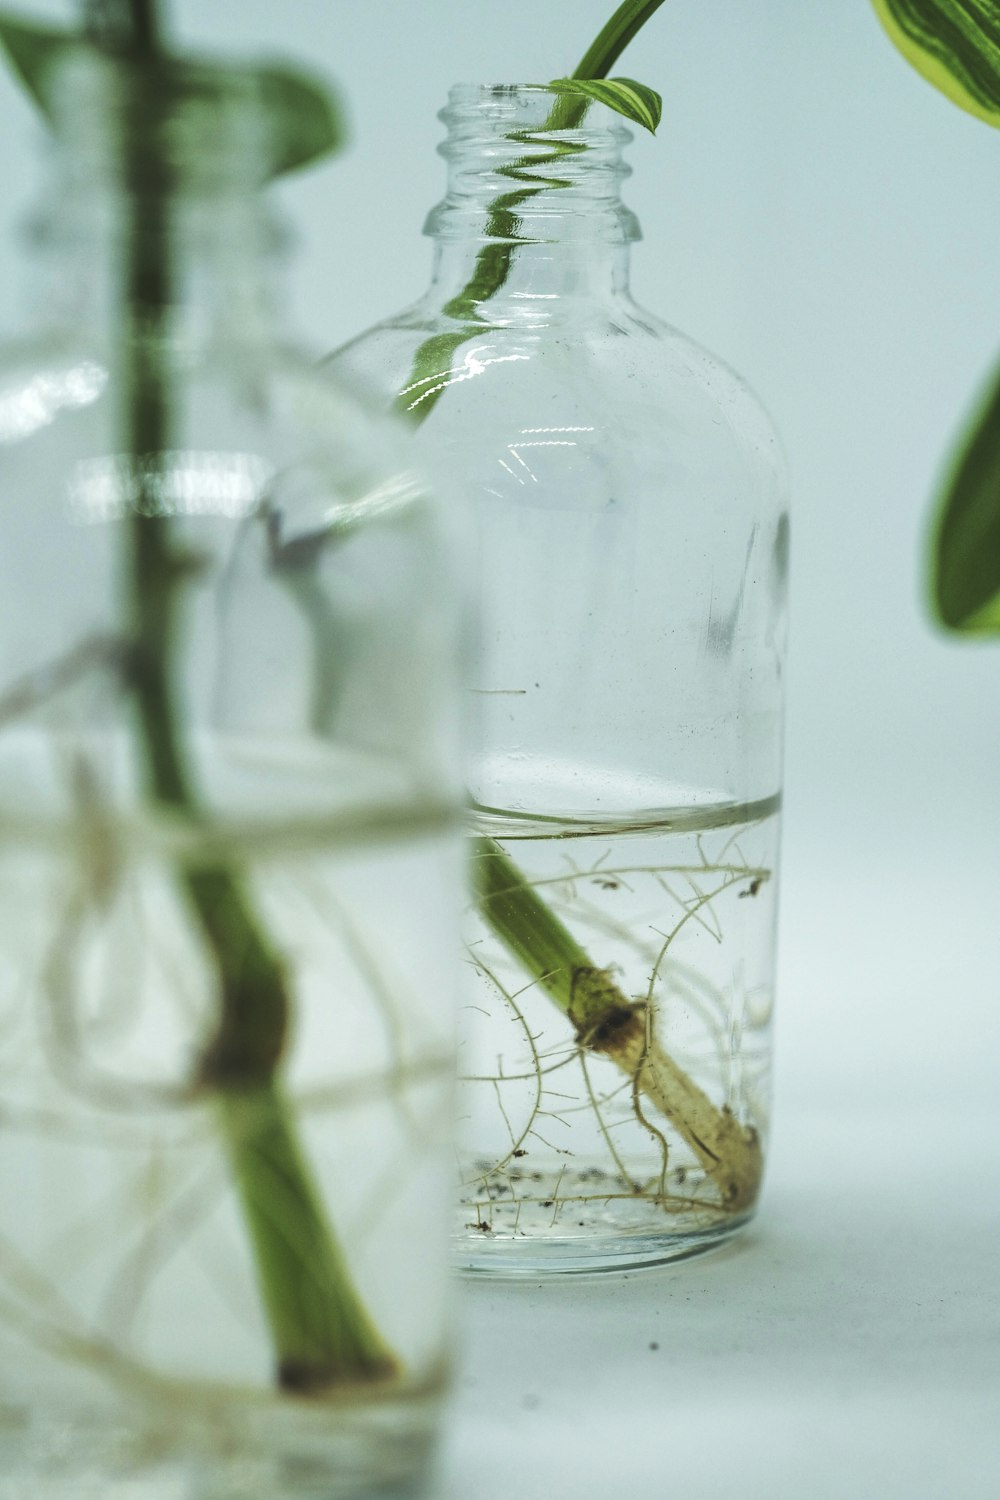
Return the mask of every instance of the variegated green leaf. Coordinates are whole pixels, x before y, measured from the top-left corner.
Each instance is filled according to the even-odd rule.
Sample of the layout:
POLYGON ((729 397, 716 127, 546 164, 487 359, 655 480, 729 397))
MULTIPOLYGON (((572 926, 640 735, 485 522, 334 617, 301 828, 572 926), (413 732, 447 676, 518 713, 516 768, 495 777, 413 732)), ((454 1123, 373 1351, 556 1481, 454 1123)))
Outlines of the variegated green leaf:
MULTIPOLYGON (((336 149, 344 139, 343 123, 325 84, 312 76, 281 65, 249 63, 246 71, 255 78, 272 130, 271 174, 276 176, 308 164, 336 149)), ((72 51, 93 45, 78 31, 40 26, 0 11, 0 42, 14 70, 45 116, 51 111, 48 81, 53 68, 72 51)), ((171 54, 149 65, 151 85, 180 93, 197 84, 200 72, 207 65, 197 58, 171 54)))
POLYGON ((655 90, 628 78, 607 79, 556 79, 547 86, 560 95, 589 99, 603 104, 654 134, 662 116, 662 98, 655 90))
POLYGON ((1000 126, 1000 4, 995 0, 871 0, 880 21, 900 51, 919 72, 959 106, 995 126, 1000 126))
POLYGON ((1000 375, 999 371, 959 453, 944 494, 932 553, 934 605, 942 622, 952 629, 980 633, 1000 633, 1000 375))

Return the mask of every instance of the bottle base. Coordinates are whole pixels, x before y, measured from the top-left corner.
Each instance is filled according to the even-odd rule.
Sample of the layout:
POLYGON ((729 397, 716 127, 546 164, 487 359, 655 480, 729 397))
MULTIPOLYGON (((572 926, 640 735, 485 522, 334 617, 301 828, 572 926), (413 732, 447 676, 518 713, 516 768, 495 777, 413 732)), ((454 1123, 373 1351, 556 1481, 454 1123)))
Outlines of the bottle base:
POLYGON ((533 1171, 511 1181, 512 1174, 486 1173, 471 1184, 460 1203, 453 1246, 453 1266, 461 1273, 498 1278, 544 1277, 549 1275, 590 1274, 653 1267, 703 1254, 727 1243, 753 1219, 756 1205, 731 1213, 710 1200, 714 1190, 703 1174, 681 1169, 642 1188, 590 1165, 568 1174, 564 1166, 554 1173, 533 1171))
POLYGON ((270 1431, 266 1410, 250 1407, 238 1414, 234 1411, 226 1442, 208 1424, 190 1420, 178 1428, 147 1411, 116 1415, 101 1407, 45 1413, 12 1407, 0 1408, 0 1463, 4 1500, 201 1500, 245 1500, 282 1495, 283 1500, 428 1500, 438 1436, 439 1399, 388 1401, 380 1410, 309 1412, 303 1422, 282 1423, 280 1432, 270 1431))
POLYGON ((578 1239, 555 1239, 542 1243, 508 1239, 470 1246, 466 1243, 456 1245, 452 1259, 455 1270, 464 1275, 497 1279, 545 1278, 551 1275, 589 1275, 651 1268, 695 1257, 722 1247, 748 1224, 754 1214, 730 1217, 727 1223, 699 1233, 654 1234, 596 1239, 585 1244, 578 1239))

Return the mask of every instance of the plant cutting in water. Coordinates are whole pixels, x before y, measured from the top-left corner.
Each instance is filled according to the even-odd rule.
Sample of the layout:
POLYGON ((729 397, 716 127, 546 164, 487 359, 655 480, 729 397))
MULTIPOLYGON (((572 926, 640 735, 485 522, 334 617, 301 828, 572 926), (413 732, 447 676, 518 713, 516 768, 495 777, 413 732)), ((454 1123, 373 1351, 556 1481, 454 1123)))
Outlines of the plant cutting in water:
MULTIPOLYGON (((70 686, 102 653, 130 703, 140 780, 152 814, 195 831, 211 824, 187 752, 177 659, 187 609, 186 592, 202 563, 178 538, 173 516, 160 504, 175 444, 175 393, 165 357, 175 296, 173 260, 174 202, 166 138, 174 102, 200 89, 199 64, 169 51, 164 40, 162 7, 157 0, 96 0, 85 7, 85 35, 55 32, 4 18, 0 35, 17 69, 40 98, 55 57, 91 46, 107 56, 142 101, 141 127, 124 138, 122 170, 129 190, 124 242, 125 300, 120 352, 125 391, 119 418, 118 451, 137 483, 121 528, 122 639, 106 650, 85 643, 31 681, 21 681, 0 702, 3 723, 70 686)), ((179 852, 170 871, 174 895, 190 924, 214 986, 215 1020, 192 1065, 191 1098, 208 1101, 225 1149, 270 1341, 275 1382, 284 1393, 307 1397, 392 1384, 400 1373, 397 1356, 371 1318, 349 1268, 304 1145, 284 1077, 294 1006, 289 958, 272 931, 244 862, 222 842, 190 859, 179 852)), ((332 107, 309 78, 270 68, 259 75, 260 95, 272 103, 281 143, 274 154, 277 171, 312 159, 335 146, 340 131, 332 107)), ((85 856, 97 862, 102 847, 96 822, 85 856)), ((31 1290, 42 1283, 18 1270, 18 1280, 31 1290)))
MULTIPOLYGON (((515 1124, 502 1096, 513 1081, 502 1074, 490 1076, 510 1138, 510 1153, 498 1162, 483 1162, 477 1211, 479 1228, 492 1229, 496 1205, 510 1194, 519 1201, 518 1217, 508 1227, 518 1230, 525 1193, 512 1187, 528 1136, 540 1137, 540 1102, 546 1087, 559 1092, 547 1075, 577 1058, 583 1067, 592 1111, 613 1161, 621 1162, 611 1136, 625 1121, 606 1122, 604 1106, 619 1090, 599 1099, 586 1072, 586 1059, 610 1061, 623 1077, 632 1120, 661 1155, 661 1169, 644 1185, 620 1169, 617 1186, 625 1194, 650 1194, 668 1208, 698 1208, 689 1190, 667 1191, 667 1161, 670 1148, 664 1125, 685 1143, 709 1185, 707 1196, 727 1214, 744 1215, 756 1198, 763 1169, 758 1131, 712 1100, 658 1038, 656 989, 675 938, 692 922, 710 924, 722 895, 741 882, 744 894, 756 894, 770 877, 770 867, 749 864, 728 835, 718 861, 708 858, 703 842, 690 850, 691 861, 626 874, 595 862, 590 885, 616 890, 618 879, 651 880, 678 908, 648 969, 644 993, 629 993, 616 972, 583 946, 556 909, 589 873, 578 866, 562 877, 546 862, 533 876, 492 836, 481 834, 472 843, 472 881, 482 926, 567 1019, 571 1046, 542 1059, 534 1046, 531 1026, 516 1005, 521 986, 505 987, 481 947, 472 948, 473 961, 513 1013, 534 1060, 533 1099, 523 1122, 515 1124)), ((627 0, 616 11, 570 76, 544 86, 556 97, 541 129, 510 132, 507 139, 528 149, 524 157, 497 169, 515 185, 492 202, 486 234, 491 237, 478 253, 472 278, 443 308, 454 329, 432 335, 421 344, 396 406, 418 424, 427 420, 462 371, 454 356, 489 323, 490 300, 505 288, 523 236, 519 219, 539 193, 566 185, 559 169, 588 148, 578 131, 593 100, 654 132, 662 111, 659 94, 632 79, 606 77, 625 47, 659 8, 663 0, 627 0)), ((537 1195, 545 1208, 567 1197, 546 1184, 537 1195)), ((621 922, 615 925, 620 940, 637 941, 621 922)), ((593 1186, 586 1198, 608 1198, 593 1186)))
MULTIPOLYGON (((477 1048, 471 1087, 492 1089, 509 1137, 509 1148, 495 1160, 476 1162, 481 1174, 468 1188, 480 1231, 529 1234, 586 1227, 571 1211, 602 1214, 615 1201, 618 1224, 644 1228, 640 1204, 650 1201, 697 1224, 711 1224, 714 1211, 734 1218, 751 1208, 761 1175, 757 1134, 695 1080, 696 1070, 734 1081, 729 1053, 735 1039, 727 998, 735 946, 750 926, 766 934, 773 920, 774 805, 747 814, 692 810, 689 832, 678 819, 625 829, 547 832, 542 826, 502 835, 518 852, 515 860, 491 837, 477 836, 472 864, 479 912, 470 941, 470 962, 508 1014, 507 1042, 499 1065, 477 1048), (546 1023, 541 995, 567 1018, 564 1041, 546 1023), (562 1164, 538 1173, 539 1146, 543 1157, 558 1154, 562 1164), (605 969, 593 968, 594 952, 613 955, 605 969), (529 1058, 525 1073, 509 1065, 508 1056, 529 1058), (653 1143, 657 1165, 647 1166, 643 1144, 653 1143), (665 1019, 673 1030, 669 1047, 661 1035, 665 1019)), ((754 1041, 770 1020, 767 990, 755 993, 748 973, 749 1003, 742 1020, 740 1090, 760 1108, 754 1041)))

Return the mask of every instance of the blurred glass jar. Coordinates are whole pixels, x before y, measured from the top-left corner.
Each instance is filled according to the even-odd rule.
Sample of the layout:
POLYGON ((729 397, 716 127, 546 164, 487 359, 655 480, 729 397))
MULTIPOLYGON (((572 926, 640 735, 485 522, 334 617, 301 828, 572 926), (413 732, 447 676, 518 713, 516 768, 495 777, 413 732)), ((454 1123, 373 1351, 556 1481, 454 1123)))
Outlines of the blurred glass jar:
POLYGON ((714 357, 637 306, 629 294, 628 255, 639 226, 620 198, 626 129, 600 104, 585 110, 540 88, 458 86, 445 112, 448 195, 427 222, 435 243, 434 282, 420 303, 362 335, 332 357, 334 370, 391 397, 421 425, 421 441, 476 513, 483 634, 474 686, 481 730, 471 776, 474 896, 460 1058, 463 1195, 458 1224, 460 1264, 496 1274, 600 1269, 670 1259, 719 1242, 748 1220, 758 1196, 768 1115, 788 532, 783 461, 769 420, 741 381, 714 357))
POLYGON ((454 1008, 462 850, 456 721, 459 608, 449 526, 413 471, 410 439, 283 341, 269 289, 276 233, 260 198, 282 128, 257 73, 197 66, 150 74, 80 53, 53 84, 58 170, 30 246, 44 273, 44 327, 0 360, 0 902, 3 1027, 0 1031, 0 1471, 17 1494, 174 1496, 422 1494, 443 1386, 454 1008))

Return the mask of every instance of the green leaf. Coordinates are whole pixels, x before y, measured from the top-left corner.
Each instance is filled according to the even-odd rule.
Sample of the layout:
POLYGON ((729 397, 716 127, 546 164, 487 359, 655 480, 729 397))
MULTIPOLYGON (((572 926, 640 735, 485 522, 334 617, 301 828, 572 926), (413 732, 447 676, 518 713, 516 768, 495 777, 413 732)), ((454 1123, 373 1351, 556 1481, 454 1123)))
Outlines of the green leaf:
MULTIPOLYGON (((220 65, 230 76, 244 74, 255 82, 272 128, 270 175, 277 176, 309 164, 340 147, 346 137, 342 117, 325 83, 311 74, 279 64, 220 65)), ((15 72, 46 118, 52 119, 49 80, 54 67, 73 52, 93 47, 81 32, 36 25, 0 11, 0 41, 15 72)), ((150 87, 178 97, 210 87, 212 77, 221 67, 206 59, 182 55, 167 55, 155 62, 134 63, 116 56, 115 66, 141 68, 150 81, 150 87)))
POLYGON ((591 79, 556 79, 548 85, 549 89, 558 94, 594 100, 608 107, 654 134, 662 116, 662 97, 654 90, 629 78, 591 79))
POLYGON ((995 0, 872 0, 876 13, 896 47, 917 70, 956 104, 979 118, 1000 128, 1000 7, 995 0))
POLYGON ((53 66, 75 48, 84 45, 79 33, 23 21, 7 13, 0 13, 0 43, 6 52, 13 69, 28 92, 47 117, 49 112, 46 90, 46 81, 53 66))
POLYGON ((272 174, 277 176, 308 165, 343 146, 346 137, 346 130, 341 112, 328 86, 322 80, 296 69, 265 65, 255 69, 265 103, 275 128, 272 174))
POLYGON ((998 371, 955 459, 951 475, 944 489, 932 552, 933 603, 942 622, 951 629, 977 633, 1000 633, 1000 375, 998 371))

